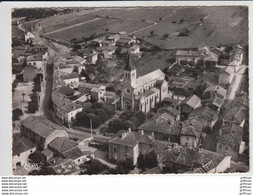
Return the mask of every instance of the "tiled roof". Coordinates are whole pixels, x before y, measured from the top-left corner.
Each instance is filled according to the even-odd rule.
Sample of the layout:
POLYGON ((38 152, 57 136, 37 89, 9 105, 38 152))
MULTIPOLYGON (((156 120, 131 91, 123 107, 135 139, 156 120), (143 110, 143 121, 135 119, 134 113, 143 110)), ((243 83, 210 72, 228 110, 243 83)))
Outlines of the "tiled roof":
POLYGON ((63 94, 58 92, 58 90, 54 90, 52 93, 52 100, 55 105, 68 113, 72 111, 76 110, 82 107, 82 105, 77 103, 75 103, 70 100, 66 98, 65 98, 63 94))
POLYGON ((72 149, 78 145, 76 142, 68 138, 64 137, 58 137, 56 138, 52 141, 49 143, 49 146, 57 151, 62 154, 62 153, 67 152, 67 151, 72 149))
POLYGON ((83 156, 84 155, 81 150, 77 147, 73 148, 72 149, 65 152, 62 154, 66 157, 65 158, 69 159, 73 159, 74 160, 83 156))
POLYGON ((207 92, 214 92, 221 95, 221 96, 226 97, 227 91, 227 90, 222 87, 218 85, 214 85, 214 86, 207 87, 204 92, 204 93, 207 92))
POLYGON ((189 120, 185 121, 182 124, 182 128, 180 134, 182 135, 186 135, 191 136, 200 137, 202 129, 203 128, 198 127, 195 123, 193 123, 189 120))
POLYGON ((180 111, 177 110, 172 107, 166 107, 168 108, 163 107, 159 109, 158 108, 158 113, 160 113, 165 112, 174 117, 176 117, 180 116, 180 111))
POLYGON ((181 104, 181 105, 186 104, 193 108, 195 108, 196 105, 200 103, 198 102, 201 102, 201 100, 198 96, 194 95, 193 95, 189 97, 184 100, 181 104))
POLYGON ((59 91, 61 93, 67 96, 73 95, 75 92, 73 89, 66 86, 64 86, 60 88, 59 91))
POLYGON ((237 125, 233 124, 229 124, 227 125, 222 125, 220 129, 220 130, 222 133, 223 134, 219 136, 218 139, 219 142, 223 142, 234 145, 240 145, 242 140, 243 132, 243 128, 237 125))
POLYGON ((33 131, 37 134, 45 138, 47 137, 56 130, 64 130, 63 128, 58 125, 54 123, 53 123, 45 118, 46 117, 40 116, 30 116, 23 121, 20 123, 29 129, 33 131))
POLYGON ((228 66, 225 70, 224 68, 224 72, 230 75, 233 74, 234 74, 234 69, 232 67, 228 66))
POLYGON ((124 131, 123 130, 119 132, 108 142, 111 143, 121 145, 130 146, 128 147, 133 147, 137 144, 140 143, 153 145, 153 141, 146 135, 143 135, 136 132, 132 132, 124 131))
POLYGON ((174 162, 178 164, 179 164, 190 167, 195 164, 200 165, 206 164, 212 160, 215 166, 217 166, 224 158, 225 157, 224 154, 217 153, 202 149, 197 150, 199 149, 192 148, 182 147, 180 152, 178 156, 174 162))
POLYGON ((230 109, 228 111, 225 115, 223 119, 225 121, 232 122, 239 125, 243 122, 244 119, 245 121, 245 116, 240 106, 236 106, 238 107, 233 107, 230 109))
POLYGON ((164 100, 162 101, 166 102, 171 103, 172 106, 179 106, 182 101, 182 100, 175 99, 169 98, 164 98, 164 100))
POLYGON ((79 78, 79 75, 75 72, 65 75, 62 76, 62 77, 64 80, 67 79, 79 78))
POLYGON ((42 55, 32 55, 27 57, 27 61, 43 61, 42 55))
POLYGON ((142 124, 142 125, 138 127, 139 130, 143 130, 145 131, 161 133, 171 135, 179 135, 180 131, 179 127, 178 129, 178 125, 177 123, 170 125, 171 124, 161 123, 156 123, 153 121, 148 121, 142 124))
POLYGON ((22 137, 17 140, 13 141, 12 151, 13 151, 12 155, 14 156, 22 153, 32 149, 35 148, 36 148, 36 144, 35 144, 28 139, 24 137, 22 137))
POLYGON ((194 110, 189 114, 189 118, 197 116, 201 116, 205 117, 205 118, 213 121, 218 119, 218 113, 210 108, 206 106, 202 106, 198 108, 197 108, 194 110))
POLYGON ((159 69, 158 69, 145 75, 136 79, 136 82, 133 82, 132 85, 133 88, 137 88, 146 84, 152 81, 160 79, 158 80, 163 80, 158 78, 160 78, 165 76, 165 74, 159 69))
POLYGON ((189 51, 177 50, 176 55, 177 56, 185 56, 198 57, 199 56, 199 52, 197 51, 189 51))

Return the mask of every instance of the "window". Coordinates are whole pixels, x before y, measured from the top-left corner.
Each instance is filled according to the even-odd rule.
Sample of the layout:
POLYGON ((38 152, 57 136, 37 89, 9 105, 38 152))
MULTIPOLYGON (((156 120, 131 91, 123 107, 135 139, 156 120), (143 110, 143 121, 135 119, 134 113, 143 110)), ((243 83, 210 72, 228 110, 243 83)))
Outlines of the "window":
POLYGON ((78 162, 80 162, 80 159, 78 159, 78 162))
POLYGON ((34 151, 30 150, 30 154, 31 153, 34 151))
POLYGON ((187 142, 189 139, 189 137, 186 137, 187 142))
POLYGON ((113 151, 116 152, 116 147, 115 148, 114 146, 113 151))
POLYGON ((219 149, 222 149, 222 144, 219 144, 219 149))
POLYGON ((16 155, 19 157, 20 155, 21 154, 16 155))

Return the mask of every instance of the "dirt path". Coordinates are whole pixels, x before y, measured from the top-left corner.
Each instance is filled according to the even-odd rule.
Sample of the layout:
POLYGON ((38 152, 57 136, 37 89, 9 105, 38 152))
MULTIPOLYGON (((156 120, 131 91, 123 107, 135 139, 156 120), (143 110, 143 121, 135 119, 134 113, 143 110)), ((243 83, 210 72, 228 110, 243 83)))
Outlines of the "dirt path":
POLYGON ((55 30, 50 32, 44 33, 44 35, 48 35, 59 32, 65 30, 70 29, 74 27, 80 26, 84 24, 85 24, 99 20, 101 20, 101 18, 94 18, 94 19, 80 23, 69 26, 55 30))

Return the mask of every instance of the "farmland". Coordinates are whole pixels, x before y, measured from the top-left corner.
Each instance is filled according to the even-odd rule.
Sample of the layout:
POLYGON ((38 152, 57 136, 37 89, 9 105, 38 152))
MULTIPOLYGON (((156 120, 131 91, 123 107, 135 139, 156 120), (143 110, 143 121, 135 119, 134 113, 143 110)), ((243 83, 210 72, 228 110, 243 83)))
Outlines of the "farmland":
POLYGON ((234 6, 232 7, 204 7, 156 7, 142 8, 97 8, 61 15, 54 16, 47 18, 41 22, 43 27, 44 32, 47 36, 68 41, 74 38, 88 37, 93 34, 110 33, 125 31, 136 36, 152 44, 157 45, 163 49, 190 48, 197 47, 204 44, 215 45, 226 43, 238 43, 245 44, 248 39, 248 24, 247 7, 234 6), (186 30, 191 32, 186 36, 177 36, 186 30), (155 33, 151 36, 151 30, 155 33))

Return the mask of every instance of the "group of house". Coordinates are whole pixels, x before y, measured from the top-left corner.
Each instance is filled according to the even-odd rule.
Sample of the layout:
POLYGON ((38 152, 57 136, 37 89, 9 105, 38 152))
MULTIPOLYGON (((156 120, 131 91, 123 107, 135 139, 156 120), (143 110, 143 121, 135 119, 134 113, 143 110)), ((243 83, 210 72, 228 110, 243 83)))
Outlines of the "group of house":
POLYGON ((32 82, 38 73, 43 73, 44 68, 46 63, 49 58, 48 52, 48 48, 46 46, 33 42, 33 41, 35 37, 32 33, 28 31, 25 35, 24 39, 25 41, 28 45, 16 46, 12 47, 12 59, 14 59, 11 66, 19 68, 20 67, 24 82, 32 82), (32 43, 34 44, 29 44, 32 43))
POLYGON ((93 156, 92 152, 88 151, 82 152, 79 147, 78 143, 69 138, 66 130, 58 125, 48 120, 42 116, 30 116, 22 122, 20 127, 21 133, 21 137, 13 141, 13 170, 20 166, 24 166, 28 163, 31 162, 30 155, 37 151, 45 160, 53 170, 57 174, 77 174, 81 169, 77 166, 88 160, 93 156))
MULTIPOLYGON (((175 159, 173 158, 163 159, 163 163, 172 165, 175 170, 184 169, 184 172, 191 171, 195 173, 208 172, 208 173, 223 172, 230 167, 231 160, 237 161, 239 155, 243 153, 245 146, 243 139, 243 127, 246 117, 244 113, 247 112, 247 106, 241 106, 225 109, 225 113, 220 113, 226 101, 228 92, 222 84, 211 85, 207 86, 200 99, 196 94, 187 95, 187 91, 192 91, 194 86, 190 85, 192 78, 186 77, 174 77, 172 82, 166 82, 164 73, 160 69, 138 78, 136 68, 132 62, 131 62, 131 55, 123 71, 124 80, 122 83, 121 110, 140 110, 147 114, 159 104, 163 106, 158 109, 153 117, 138 127, 137 132, 125 131, 119 131, 109 142, 109 158, 118 161, 131 157, 135 166, 139 153, 145 154, 157 148, 156 142, 164 142, 168 145, 179 146, 177 154, 170 154, 175 152, 173 148, 166 150, 166 154, 175 155, 175 159), (222 116, 221 125, 217 138, 216 149, 212 151, 202 149, 203 142, 207 133, 211 133, 216 127, 219 117, 222 116), (196 163, 191 156, 197 155, 196 163), (187 116, 184 119, 179 118, 187 116)), ((177 51, 176 58, 179 64, 181 60, 192 61, 195 65, 200 59, 206 62, 212 62, 215 66, 218 61, 219 54, 216 50, 220 48, 211 48, 203 47, 196 51, 177 51)), ((231 61, 240 60, 239 65, 242 61, 242 48, 238 45, 233 47, 231 54, 231 61), (235 57, 235 53, 240 53, 240 56, 235 57)), ((233 68, 234 73, 239 69, 229 65, 228 68, 233 68)))

